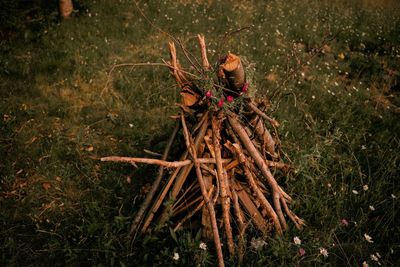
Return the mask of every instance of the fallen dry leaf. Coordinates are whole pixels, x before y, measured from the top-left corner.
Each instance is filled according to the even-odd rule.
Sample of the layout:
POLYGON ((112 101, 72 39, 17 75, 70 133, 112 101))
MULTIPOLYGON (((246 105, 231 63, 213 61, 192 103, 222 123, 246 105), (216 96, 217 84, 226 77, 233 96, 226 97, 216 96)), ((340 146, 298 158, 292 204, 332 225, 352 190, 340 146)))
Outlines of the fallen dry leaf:
POLYGON ((51 183, 49 182, 44 182, 43 184, 42 182, 42 186, 45 190, 49 190, 51 187, 51 183))

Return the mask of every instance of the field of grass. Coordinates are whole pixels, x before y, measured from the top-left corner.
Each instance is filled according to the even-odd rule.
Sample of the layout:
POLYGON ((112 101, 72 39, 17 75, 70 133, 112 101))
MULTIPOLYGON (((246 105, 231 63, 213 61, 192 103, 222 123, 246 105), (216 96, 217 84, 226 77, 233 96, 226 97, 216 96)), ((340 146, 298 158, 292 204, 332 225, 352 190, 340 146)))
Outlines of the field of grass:
MULTIPOLYGON (((59 21, 56 7, 39 0, 7 1, 0 4, 1 27, 0 56, 0 266, 70 265, 113 266, 215 266, 213 243, 208 241, 208 250, 200 250, 201 239, 196 230, 185 230, 172 235, 167 227, 138 238, 131 244, 126 239, 132 219, 155 175, 155 167, 141 165, 138 170, 123 164, 100 163, 98 157, 110 155, 143 156, 145 147, 161 153, 174 125, 169 116, 177 113, 178 90, 167 69, 158 67, 120 68, 108 76, 111 65, 118 63, 158 62, 168 58, 168 36, 153 27, 141 16, 132 0, 81 0, 72 19, 59 21), (174 253, 179 253, 180 260, 173 260, 174 253)), ((296 170, 278 181, 294 199, 293 210, 308 224, 301 232, 292 227, 282 236, 265 237, 266 245, 257 251, 249 238, 243 266, 368 266, 400 266, 400 244, 400 182, 400 6, 397 1, 338 0, 204 1, 141 1, 137 4, 154 24, 185 42, 186 46, 196 52, 195 34, 205 34, 212 62, 229 50, 255 65, 255 78, 252 86, 258 96, 269 98, 274 106, 270 114, 281 122, 279 130, 283 148, 296 170), (302 244, 294 244, 294 237, 298 237, 302 244), (327 257, 321 254, 322 248, 327 250, 327 257)), ((253 241, 261 239, 260 234, 254 233, 253 241)), ((234 260, 226 262, 230 266, 235 266, 234 260)))

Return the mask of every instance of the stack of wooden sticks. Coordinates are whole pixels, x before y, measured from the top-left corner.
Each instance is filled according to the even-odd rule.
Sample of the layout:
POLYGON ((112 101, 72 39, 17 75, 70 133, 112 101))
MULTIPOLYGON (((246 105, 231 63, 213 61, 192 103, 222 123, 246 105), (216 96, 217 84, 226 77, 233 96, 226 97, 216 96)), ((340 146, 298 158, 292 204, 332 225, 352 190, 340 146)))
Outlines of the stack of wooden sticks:
POLYGON ((182 68, 177 59, 175 44, 171 42, 169 45, 171 60, 166 63, 181 90, 182 99, 180 116, 175 116, 177 123, 161 159, 122 157, 113 156, 101 158, 102 161, 156 164, 160 166, 158 175, 133 221, 130 233, 131 238, 139 231, 143 233, 147 232, 153 224, 164 224, 168 221, 174 225, 174 232, 190 221, 192 225, 196 222, 201 225, 203 236, 214 240, 219 266, 225 266, 221 242, 226 242, 230 256, 242 259, 244 246, 243 241, 249 224, 265 235, 274 230, 280 235, 287 227, 287 217, 299 229, 305 223, 293 213, 288 206, 292 199, 277 182, 273 174, 277 170, 284 175, 289 171, 290 166, 282 162, 277 129, 279 123, 264 112, 268 105, 265 101, 256 101, 247 94, 251 87, 246 81, 245 69, 239 57, 230 53, 226 56, 220 58, 213 68, 208 62, 204 37, 199 34, 198 38, 201 54, 201 63, 197 60, 181 45, 184 54, 198 73, 194 74, 182 68), (167 156, 175 138, 180 131, 183 136, 186 148, 177 161, 167 161, 167 156), (169 174, 164 174, 166 169, 171 170, 169 174))

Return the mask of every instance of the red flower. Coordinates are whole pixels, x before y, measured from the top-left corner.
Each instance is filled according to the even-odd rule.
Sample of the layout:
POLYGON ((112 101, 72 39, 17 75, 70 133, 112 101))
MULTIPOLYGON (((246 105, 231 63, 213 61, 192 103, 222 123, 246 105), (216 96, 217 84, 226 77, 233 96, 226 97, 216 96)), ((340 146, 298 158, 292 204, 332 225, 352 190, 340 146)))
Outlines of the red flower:
POLYGON ((222 107, 224 103, 224 99, 222 98, 218 101, 217 105, 218 107, 222 107))
POLYGON ((211 98, 212 94, 212 92, 211 91, 207 91, 205 95, 206 95, 207 98, 211 98))
POLYGON ((248 85, 248 83, 244 83, 243 87, 242 88, 242 92, 246 93, 248 90, 249 83, 248 85))
POLYGON ((231 96, 227 96, 227 102, 231 103, 232 101, 233 103, 234 98, 231 96))

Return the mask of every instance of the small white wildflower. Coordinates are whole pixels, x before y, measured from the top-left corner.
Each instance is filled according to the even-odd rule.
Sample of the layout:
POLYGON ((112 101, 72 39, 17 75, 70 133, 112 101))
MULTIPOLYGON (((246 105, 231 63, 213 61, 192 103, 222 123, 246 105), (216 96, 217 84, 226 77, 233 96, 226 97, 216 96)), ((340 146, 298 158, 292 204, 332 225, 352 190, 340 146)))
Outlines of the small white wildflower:
POLYGON ((324 256, 325 258, 328 257, 329 253, 328 252, 325 248, 320 248, 319 250, 320 254, 324 256))
POLYGON ((362 264, 362 267, 369 267, 369 265, 365 260, 362 264))
POLYGON ((203 250, 207 250, 207 245, 203 242, 201 242, 199 246, 199 248, 203 250))
POLYGON ((379 260, 377 256, 373 254, 370 255, 371 260, 375 261, 376 262, 380 261, 379 260))
POLYGON ((362 145, 361 148, 363 150, 365 150, 367 147, 364 145, 362 145))
POLYGON ((394 199, 398 198, 393 194, 391 194, 391 197, 394 199))
POLYGON ((352 193, 357 195, 358 194, 359 194, 357 190, 352 190, 352 193))
POLYGON ((312 95, 312 99, 315 99, 315 95, 312 95))
POLYGON ((365 233, 364 236, 365 240, 370 243, 374 243, 374 240, 373 242, 372 237, 365 233))
POLYGON ((375 211, 375 207, 371 205, 370 204, 369 208, 371 211, 375 211))
POLYGON ((180 258, 179 253, 175 252, 173 258, 173 260, 178 261, 180 258))
POLYGON ((132 128, 134 125, 131 123, 129 123, 129 127, 132 128))
POLYGON ((369 187, 368 184, 364 184, 366 185, 363 185, 363 189, 364 191, 368 191, 369 187))
POLYGON ((302 242, 300 238, 296 236, 293 238, 294 243, 297 245, 301 245, 301 241, 302 242))
POLYGON ((257 251, 261 250, 267 243, 263 240, 260 238, 252 238, 251 243, 251 247, 257 251))

